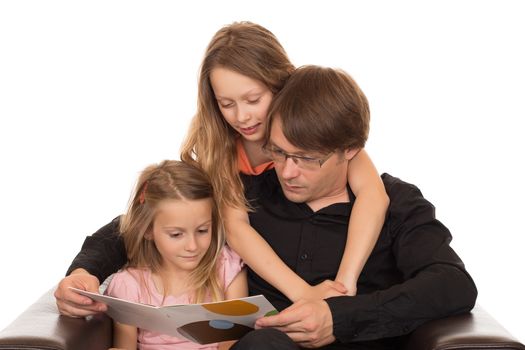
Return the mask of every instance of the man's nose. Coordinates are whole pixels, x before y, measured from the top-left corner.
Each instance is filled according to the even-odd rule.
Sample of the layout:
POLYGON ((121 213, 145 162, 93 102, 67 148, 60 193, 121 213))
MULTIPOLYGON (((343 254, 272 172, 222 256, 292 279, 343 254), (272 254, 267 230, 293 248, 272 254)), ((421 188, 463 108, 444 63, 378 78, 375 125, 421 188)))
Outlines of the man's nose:
POLYGON ((284 179, 291 179, 297 177, 299 174, 299 169, 293 158, 289 157, 287 157, 283 163, 282 174, 281 174, 284 179))

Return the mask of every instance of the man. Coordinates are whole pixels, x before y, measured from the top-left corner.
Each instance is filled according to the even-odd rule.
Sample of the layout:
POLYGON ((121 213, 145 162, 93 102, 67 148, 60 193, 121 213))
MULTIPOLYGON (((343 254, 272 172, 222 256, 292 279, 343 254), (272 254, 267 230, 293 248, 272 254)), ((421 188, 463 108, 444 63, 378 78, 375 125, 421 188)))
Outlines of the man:
MULTIPOLYGON (((365 142, 368 132, 368 105, 366 99, 354 81, 345 72, 319 67, 304 67, 297 70, 274 100, 269 115, 266 148, 275 165, 275 170, 245 181, 248 196, 256 210, 250 214, 250 223, 290 267, 310 284, 316 284, 335 277, 345 244, 348 219, 354 198, 347 184, 347 164, 365 142)), ((236 344, 235 349, 296 349, 290 338, 302 347, 317 347, 329 344, 329 349, 378 348, 393 348, 402 341, 402 337, 426 321, 468 311, 474 306, 477 293, 475 286, 460 260, 449 245, 451 238, 449 231, 435 218, 433 205, 425 200, 416 187, 386 174, 382 177, 390 199, 390 206, 380 237, 359 279, 358 295, 297 302, 277 315, 259 320, 256 325, 263 328, 274 327, 286 333, 289 338, 275 331, 255 331, 236 344)), ((250 271, 250 294, 264 293, 278 308, 291 304, 281 293, 250 271)))
MULTIPOLYGON (((244 177, 246 195, 255 209, 249 215, 250 223, 264 238, 287 265, 311 285, 335 278, 345 246, 348 221, 354 198, 347 184, 348 163, 367 140, 369 120, 367 100, 355 82, 344 72, 326 68, 309 66, 298 69, 275 98, 270 111, 265 149, 275 164, 275 169, 258 176, 244 177)), ((469 311, 474 305, 477 294, 476 288, 461 261, 449 245, 451 238, 449 231, 435 218, 433 205, 425 200, 417 188, 385 173, 383 180, 390 199, 390 207, 378 241, 363 270, 358 282, 357 295, 335 297, 324 300, 302 300, 293 304, 283 295, 253 272, 249 271, 250 294, 263 294, 279 309, 283 310, 280 314, 260 319, 257 323, 258 330, 251 332, 235 345, 234 349, 296 349, 300 347, 323 347, 327 349, 394 348, 403 341, 403 336, 429 320, 469 311)), ((102 262, 115 253, 112 265, 126 261, 114 236, 116 222, 100 230, 110 233, 94 252, 102 262)), ((62 292, 59 287, 56 294, 61 311, 67 314, 66 300, 60 298, 62 292)), ((100 271, 93 272, 98 276, 106 275, 114 266, 101 265, 100 271)), ((81 278, 87 290, 90 283, 99 285, 94 276, 92 280, 81 278)), ((105 306, 94 304, 86 314, 105 306)), ((81 264, 73 264, 70 270, 81 268, 81 264)), ((83 314, 75 311, 70 313, 78 316, 83 314)))

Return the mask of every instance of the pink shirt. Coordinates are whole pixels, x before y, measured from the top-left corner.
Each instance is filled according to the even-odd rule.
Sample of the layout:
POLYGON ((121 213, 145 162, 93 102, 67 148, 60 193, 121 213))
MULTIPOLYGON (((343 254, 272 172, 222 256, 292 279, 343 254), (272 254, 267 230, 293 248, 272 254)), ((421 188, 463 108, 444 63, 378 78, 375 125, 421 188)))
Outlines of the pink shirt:
MULTIPOLYGON (((105 294, 135 302, 143 303, 157 306, 179 304, 189 304, 189 296, 185 294, 177 296, 167 296, 162 304, 163 295, 157 291, 151 276, 151 271, 147 269, 142 269, 128 268, 114 274, 105 294), (148 288, 144 288, 144 282, 148 288)), ((193 349, 218 349, 218 343, 213 344, 201 345, 190 341, 184 338, 179 338, 142 329, 138 329, 138 349, 144 350, 193 349)), ((239 256, 228 247, 224 247, 218 262, 219 281, 223 282, 225 290, 240 271, 243 265, 239 256)))

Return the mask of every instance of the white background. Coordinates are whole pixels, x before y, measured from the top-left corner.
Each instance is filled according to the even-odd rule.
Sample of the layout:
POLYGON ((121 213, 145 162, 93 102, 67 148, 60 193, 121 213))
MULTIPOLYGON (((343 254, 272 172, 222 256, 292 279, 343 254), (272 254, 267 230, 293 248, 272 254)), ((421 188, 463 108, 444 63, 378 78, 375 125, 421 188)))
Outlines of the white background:
POLYGON ((257 3, 218 1, 208 3, 164 1, 0 1, 0 245, 0 330, 60 279, 87 235, 123 211, 138 172, 146 165, 167 158, 178 158, 180 145, 196 105, 196 89, 199 64, 209 39, 222 26, 236 20, 250 20, 266 26, 279 38, 295 65, 314 64, 343 68, 355 78, 369 98, 372 114, 371 132, 367 148, 380 171, 385 171, 418 185, 426 197, 435 204, 437 215, 450 229, 455 237, 452 243, 476 281, 479 291, 478 302, 523 343, 525 339, 523 290, 524 244, 523 166, 525 101, 525 12, 519 1, 371 1, 311 2, 261 1, 257 3))

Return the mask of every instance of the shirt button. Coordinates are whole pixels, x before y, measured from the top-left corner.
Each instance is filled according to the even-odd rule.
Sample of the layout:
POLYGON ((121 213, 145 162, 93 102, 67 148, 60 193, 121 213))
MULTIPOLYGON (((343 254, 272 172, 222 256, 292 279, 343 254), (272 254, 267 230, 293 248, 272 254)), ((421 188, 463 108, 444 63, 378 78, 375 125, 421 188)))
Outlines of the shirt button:
POLYGON ((306 260, 308 258, 308 254, 307 253, 303 253, 300 257, 301 260, 306 260))

